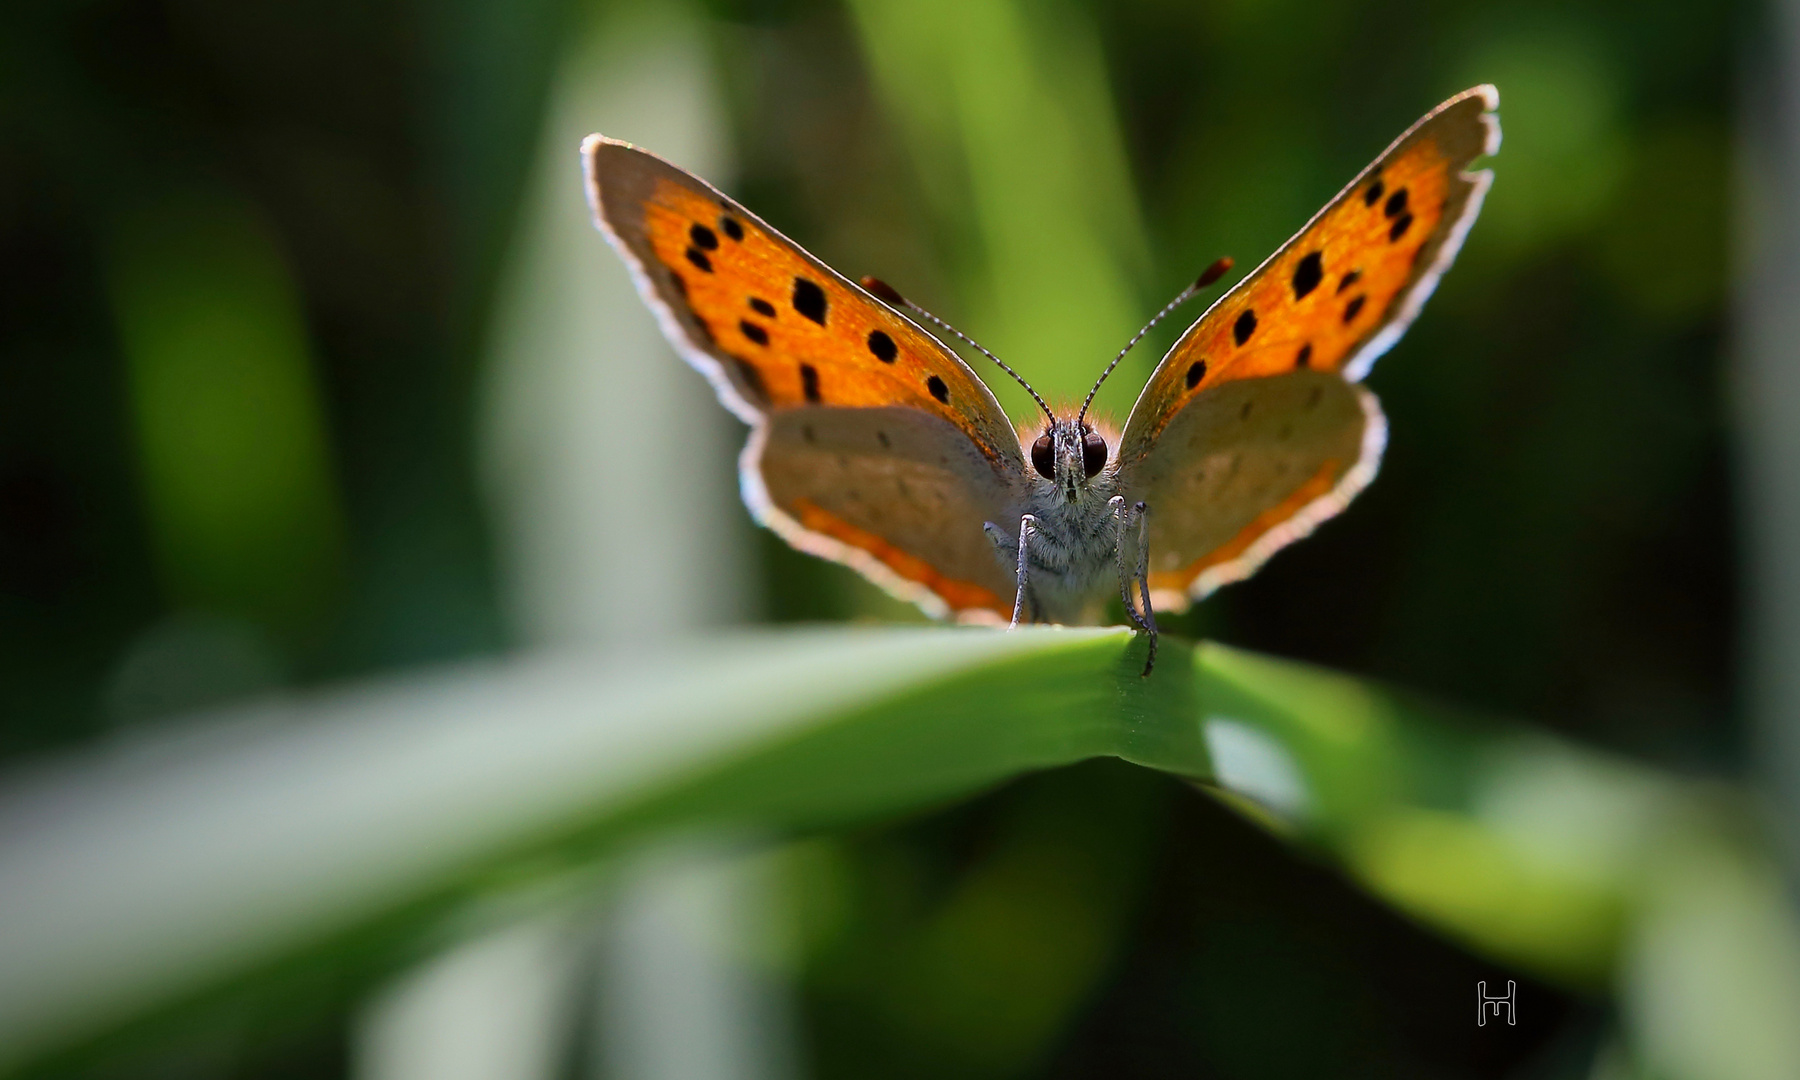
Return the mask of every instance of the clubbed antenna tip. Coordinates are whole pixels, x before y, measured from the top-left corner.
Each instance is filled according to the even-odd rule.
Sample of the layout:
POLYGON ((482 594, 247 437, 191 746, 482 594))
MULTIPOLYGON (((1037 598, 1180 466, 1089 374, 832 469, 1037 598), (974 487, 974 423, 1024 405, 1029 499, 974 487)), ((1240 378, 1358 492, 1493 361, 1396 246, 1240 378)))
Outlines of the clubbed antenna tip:
POLYGON ((871 275, 865 275, 860 280, 861 286, 872 295, 893 307, 906 307, 907 303, 902 295, 890 285, 871 275))
POLYGON ((1234 261, 1228 255, 1217 259, 1204 270, 1196 280, 1193 288, 1197 290, 1205 288, 1218 280, 1233 267, 1234 261))

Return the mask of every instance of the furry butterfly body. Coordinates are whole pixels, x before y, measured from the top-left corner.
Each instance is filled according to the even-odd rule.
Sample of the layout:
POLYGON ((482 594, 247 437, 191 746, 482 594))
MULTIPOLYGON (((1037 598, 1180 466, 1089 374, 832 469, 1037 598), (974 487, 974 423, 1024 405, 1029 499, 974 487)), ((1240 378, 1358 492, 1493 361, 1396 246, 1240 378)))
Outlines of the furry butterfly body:
POLYGON ((1099 429, 1082 410, 1053 413, 1017 434, 975 371, 920 324, 939 322, 877 281, 850 282, 700 179, 632 145, 592 135, 582 147, 597 223, 628 264, 669 339, 752 430, 740 462, 743 494, 752 514, 799 549, 843 562, 932 614, 976 621, 1093 622, 1115 594, 1154 644, 1154 608, 1177 608, 1251 572, 1272 554, 1339 511, 1374 477, 1386 437, 1377 399, 1357 384, 1377 356, 1400 337, 1453 259, 1480 206, 1491 175, 1466 166, 1498 148, 1497 93, 1485 85, 1455 96, 1411 127, 1288 242, 1198 318, 1157 366, 1120 433, 1099 429))

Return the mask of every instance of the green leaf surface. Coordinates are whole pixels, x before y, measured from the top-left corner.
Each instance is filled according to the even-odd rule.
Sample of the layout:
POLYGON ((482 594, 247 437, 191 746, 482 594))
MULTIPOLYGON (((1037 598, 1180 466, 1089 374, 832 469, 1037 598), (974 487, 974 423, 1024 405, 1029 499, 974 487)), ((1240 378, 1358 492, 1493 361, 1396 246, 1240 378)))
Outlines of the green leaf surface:
POLYGON ((1447 716, 1360 680, 1223 647, 1165 639, 1154 676, 1141 678, 1145 641, 1122 630, 918 628, 768 632, 698 640, 639 655, 533 657, 432 673, 214 714, 14 773, 0 795, 0 1067, 18 1070, 215 998, 291 980, 324 957, 364 956, 370 975, 476 895, 582 880, 619 848, 676 829, 717 827, 766 834, 829 829, 946 804, 1028 772, 1108 755, 1204 783, 1284 835, 1334 857, 1365 887, 1470 947, 1576 987, 1602 987, 1617 974, 1646 883, 1668 877, 1658 841, 1673 820, 1703 831, 1731 800, 1697 798, 1678 782, 1533 733, 1447 716))

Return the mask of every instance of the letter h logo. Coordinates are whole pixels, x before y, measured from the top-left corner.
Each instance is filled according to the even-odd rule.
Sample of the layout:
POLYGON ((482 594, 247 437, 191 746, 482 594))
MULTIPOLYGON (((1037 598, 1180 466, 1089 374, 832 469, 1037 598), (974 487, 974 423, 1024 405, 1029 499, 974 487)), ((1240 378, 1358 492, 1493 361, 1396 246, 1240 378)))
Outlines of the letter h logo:
POLYGON ((1478 1026, 1485 1026, 1490 1014, 1497 1018, 1501 1015, 1502 1007, 1508 1025, 1516 1025, 1515 1005, 1516 1001, 1516 982, 1508 979, 1506 993, 1502 996, 1491 997, 1487 994, 1485 981, 1478 982, 1478 1026))

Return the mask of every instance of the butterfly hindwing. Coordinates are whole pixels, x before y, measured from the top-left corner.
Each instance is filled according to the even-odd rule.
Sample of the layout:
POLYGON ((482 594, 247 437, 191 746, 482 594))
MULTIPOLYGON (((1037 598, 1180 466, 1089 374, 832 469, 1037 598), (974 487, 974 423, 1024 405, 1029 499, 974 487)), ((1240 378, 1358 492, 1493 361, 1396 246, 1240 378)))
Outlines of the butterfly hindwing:
POLYGON ((1386 428, 1373 396, 1352 385, 1403 333, 1454 258, 1480 207, 1492 174, 1466 171, 1474 159, 1498 150, 1497 91, 1482 85, 1448 100, 1411 127, 1287 243, 1198 318, 1163 359, 1138 399, 1121 436, 1121 478, 1131 498, 1151 505, 1152 586, 1165 604, 1177 605, 1247 575, 1271 554, 1340 510, 1376 473, 1386 428))
POLYGON ((1232 380, 1198 397, 1171 420, 1156 448, 1131 470, 1127 497, 1150 505, 1150 586, 1159 607, 1176 611, 1185 608, 1192 597, 1248 575, 1275 550, 1310 533, 1317 524, 1339 512, 1374 476, 1385 439, 1385 421, 1374 395, 1333 373, 1302 370, 1256 379, 1232 380))
POLYGON ((704 181, 630 144, 592 135, 583 146, 597 222, 631 267, 641 292, 687 360, 712 381, 723 403, 754 429, 740 464, 745 497, 756 517, 797 547, 854 566, 895 593, 936 613, 980 617, 1010 612, 1010 587, 980 526, 1017 514, 1015 487, 1025 468, 1016 437, 991 392, 958 357, 920 327, 833 271, 704 181))
POLYGON ((966 619, 1009 616, 1014 586, 980 525, 985 521, 1008 521, 1020 512, 973 445, 943 420, 921 410, 904 407, 841 409, 827 406, 778 411, 745 449, 746 468, 754 460, 769 501, 791 515, 809 535, 787 537, 799 549, 830 556, 833 543, 855 553, 839 559, 881 581, 884 570, 936 597, 922 605, 937 614, 957 613, 966 619))

